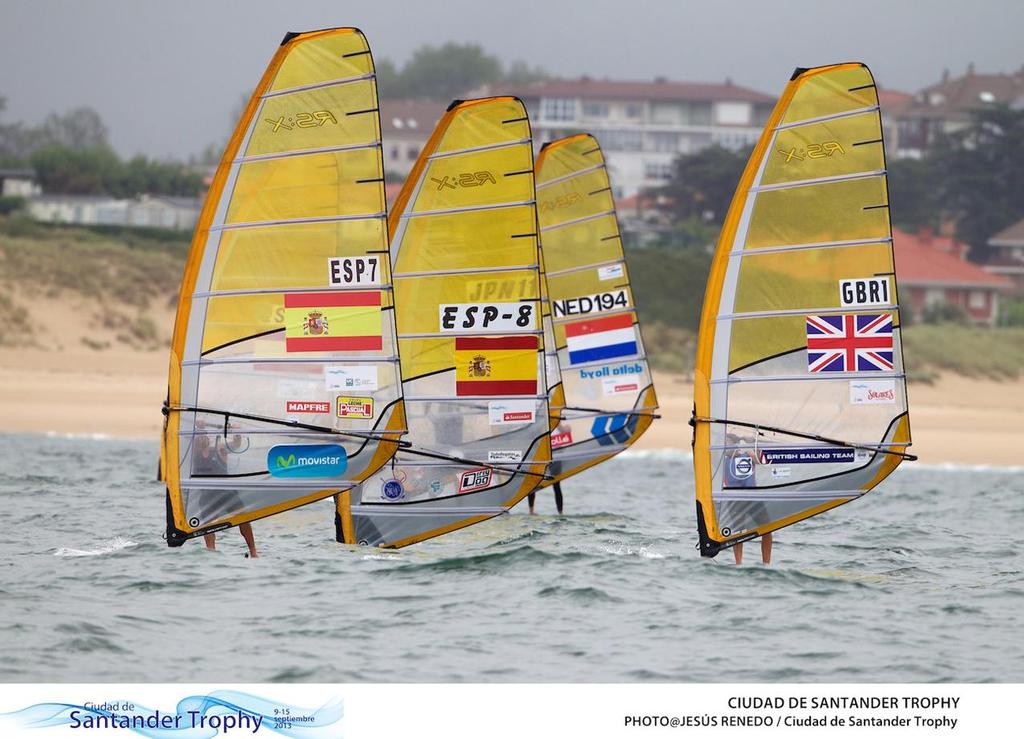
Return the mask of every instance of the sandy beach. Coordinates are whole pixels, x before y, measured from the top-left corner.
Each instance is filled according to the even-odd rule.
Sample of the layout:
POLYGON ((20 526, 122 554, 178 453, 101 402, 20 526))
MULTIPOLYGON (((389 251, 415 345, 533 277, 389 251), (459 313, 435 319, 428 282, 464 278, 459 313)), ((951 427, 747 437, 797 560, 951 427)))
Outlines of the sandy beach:
MULTIPOLYGON (((48 348, 0 348, 0 431, 72 434, 94 434, 133 438, 158 438, 162 422, 160 408, 166 392, 167 353, 163 350, 135 350, 115 343, 101 352, 67 339, 48 348)), ((914 452, 926 463, 1024 465, 1024 381, 998 382, 945 375, 932 385, 912 384, 909 389, 914 452)), ((656 373, 656 385, 663 415, 636 445, 641 449, 689 449, 690 430, 687 424, 692 403, 692 384, 682 376, 656 373)))

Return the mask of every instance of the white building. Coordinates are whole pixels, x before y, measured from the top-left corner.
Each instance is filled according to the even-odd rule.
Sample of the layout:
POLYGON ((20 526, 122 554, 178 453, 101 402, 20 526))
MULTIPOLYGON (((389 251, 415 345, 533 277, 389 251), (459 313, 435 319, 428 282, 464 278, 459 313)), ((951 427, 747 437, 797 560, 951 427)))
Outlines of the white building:
POLYGON ((598 138, 609 166, 615 197, 628 197, 645 188, 662 185, 671 177, 673 161, 680 155, 694 153, 715 144, 734 150, 751 146, 756 142, 775 102, 772 96, 732 84, 674 82, 659 78, 651 82, 639 81, 597 80, 585 77, 577 80, 555 80, 519 86, 494 85, 488 90, 489 94, 515 94, 527 105, 536 144, 583 132, 592 133, 598 138))
POLYGON ((117 199, 106 196, 60 195, 40 195, 29 200, 28 209, 30 216, 38 221, 81 225, 111 225, 161 228, 179 230, 189 230, 193 228, 198 218, 201 202, 194 198, 143 195, 135 199, 117 199))
POLYGON ((20 197, 27 198, 41 194, 41 189, 36 180, 34 171, 29 169, 0 169, 0 197, 20 197))
POLYGON ((409 99, 381 99, 380 104, 380 114, 385 172, 389 175, 400 175, 403 179, 410 172, 424 146, 432 133, 437 122, 444 113, 446 104, 433 101, 409 99))

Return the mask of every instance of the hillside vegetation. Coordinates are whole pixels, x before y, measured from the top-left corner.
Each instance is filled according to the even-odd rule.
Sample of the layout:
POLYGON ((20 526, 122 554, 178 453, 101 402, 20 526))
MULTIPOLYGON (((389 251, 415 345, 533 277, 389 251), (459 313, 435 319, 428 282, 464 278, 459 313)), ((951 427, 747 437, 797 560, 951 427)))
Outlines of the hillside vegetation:
MULTIPOLYGON (((81 322, 80 343, 98 352, 117 344, 150 351, 168 344, 172 316, 190 235, 180 232, 118 228, 88 228, 41 225, 17 216, 0 217, 0 346, 45 346, 48 301, 70 301, 77 306, 75 320, 81 322)), ((697 248, 651 248, 631 250, 628 255, 630 275, 643 327, 645 343, 655 368, 686 374, 692 373, 698 321, 711 257, 705 250, 697 248)), ((910 379, 929 382, 941 372, 995 379, 1016 379, 1024 366, 1024 328, 983 329, 948 323, 907 326, 904 333, 906 362, 910 379)))

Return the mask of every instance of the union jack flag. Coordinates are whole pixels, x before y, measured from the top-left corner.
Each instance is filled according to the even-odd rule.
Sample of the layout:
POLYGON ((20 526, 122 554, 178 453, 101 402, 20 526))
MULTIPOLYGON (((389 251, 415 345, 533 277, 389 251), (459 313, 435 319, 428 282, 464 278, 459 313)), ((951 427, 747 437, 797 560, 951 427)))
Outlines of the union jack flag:
POLYGON ((830 372, 889 371, 893 369, 893 322, 891 313, 881 314, 852 314, 821 316, 806 316, 808 372, 830 372))

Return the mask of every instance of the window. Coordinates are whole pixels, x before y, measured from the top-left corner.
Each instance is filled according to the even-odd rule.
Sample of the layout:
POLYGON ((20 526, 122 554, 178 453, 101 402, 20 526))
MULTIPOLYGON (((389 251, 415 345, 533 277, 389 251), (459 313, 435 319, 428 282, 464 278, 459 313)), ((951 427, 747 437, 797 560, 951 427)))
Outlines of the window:
POLYGON ((939 288, 928 288, 925 292, 925 306, 929 308, 945 303, 945 294, 943 290, 939 288))
POLYGON ((407 150, 407 156, 409 160, 414 160, 419 156, 420 151, 418 146, 410 146, 407 150))
POLYGON ((541 118, 549 120, 573 120, 576 116, 576 100, 569 98, 542 98, 541 103, 541 118))
POLYGON ((583 115, 584 117, 593 118, 607 118, 609 113, 609 107, 607 103, 599 102, 584 102, 582 105, 583 115))
POLYGON ((663 162, 653 162, 649 161, 644 163, 644 170, 645 178, 651 180, 666 181, 672 179, 673 168, 671 163, 663 162))
POLYGON ((678 134, 666 132, 655 132, 651 134, 651 141, 653 146, 653 150, 658 152, 675 153, 679 152, 679 142, 680 138, 678 134))
POLYGON ((715 107, 715 114, 716 122, 721 125, 749 125, 752 119, 752 111, 750 103, 738 102, 719 102, 715 107))
POLYGON ((627 118, 635 119, 643 116, 643 108, 642 104, 636 103, 628 103, 625 107, 625 114, 627 118))
POLYGON ((969 308, 978 310, 987 308, 987 302, 986 295, 983 291, 977 290, 973 290, 969 292, 968 304, 969 308))
POLYGON ((600 137, 602 147, 610 151, 640 151, 642 148, 642 137, 640 131, 622 130, 611 130, 601 134, 600 137))

